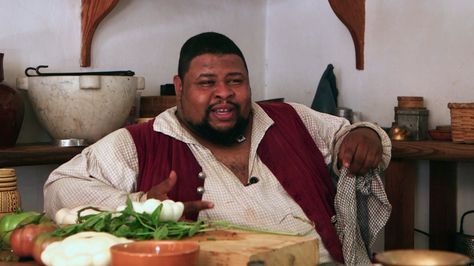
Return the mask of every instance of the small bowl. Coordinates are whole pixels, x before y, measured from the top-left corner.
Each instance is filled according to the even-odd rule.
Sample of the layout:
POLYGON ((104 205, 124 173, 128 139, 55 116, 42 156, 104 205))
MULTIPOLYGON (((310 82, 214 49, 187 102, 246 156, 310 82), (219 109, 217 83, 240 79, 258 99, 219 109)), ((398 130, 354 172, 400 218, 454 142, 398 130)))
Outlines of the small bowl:
POLYGON ((189 241, 169 241, 148 240, 144 241, 139 241, 128 243, 118 244, 111 247, 111 266, 127 266, 132 265, 137 266, 160 265, 174 266, 189 265, 197 265, 199 253, 199 245, 197 242, 189 241))
POLYGON ((469 257, 464 255, 452 252, 445 251, 429 250, 417 249, 419 250, 395 250, 387 251, 380 253, 376 255, 376 261, 381 264, 385 266, 428 266, 426 265, 434 266, 467 265, 470 261, 469 257))
POLYGON ((430 136, 433 140, 442 141, 451 141, 452 139, 451 132, 447 131, 447 132, 435 129, 431 130, 428 131, 428 132, 430 136))

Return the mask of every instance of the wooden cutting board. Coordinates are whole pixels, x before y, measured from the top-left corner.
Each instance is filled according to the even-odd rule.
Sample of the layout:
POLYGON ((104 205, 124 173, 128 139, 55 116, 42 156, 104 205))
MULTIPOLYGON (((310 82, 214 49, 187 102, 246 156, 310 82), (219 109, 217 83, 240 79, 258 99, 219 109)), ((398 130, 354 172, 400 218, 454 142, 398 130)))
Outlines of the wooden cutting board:
POLYGON ((301 266, 308 265, 316 265, 319 260, 319 250, 318 241, 307 237, 291 236, 287 236, 231 230, 218 230, 197 235, 186 240, 198 241, 200 245, 199 266, 226 265, 232 266, 263 265, 297 265, 301 266))

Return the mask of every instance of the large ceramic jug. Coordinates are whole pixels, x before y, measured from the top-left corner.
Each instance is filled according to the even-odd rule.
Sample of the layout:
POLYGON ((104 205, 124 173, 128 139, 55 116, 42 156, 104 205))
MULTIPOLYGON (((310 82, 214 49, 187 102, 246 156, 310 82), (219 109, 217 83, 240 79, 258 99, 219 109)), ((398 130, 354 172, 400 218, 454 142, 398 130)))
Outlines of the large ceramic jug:
POLYGON ((17 90, 6 85, 1 83, 4 79, 3 64, 3 58, 4 54, 0 52, 0 147, 11 147, 15 145, 20 131, 23 120, 24 114, 24 105, 23 100, 21 96, 17 90))

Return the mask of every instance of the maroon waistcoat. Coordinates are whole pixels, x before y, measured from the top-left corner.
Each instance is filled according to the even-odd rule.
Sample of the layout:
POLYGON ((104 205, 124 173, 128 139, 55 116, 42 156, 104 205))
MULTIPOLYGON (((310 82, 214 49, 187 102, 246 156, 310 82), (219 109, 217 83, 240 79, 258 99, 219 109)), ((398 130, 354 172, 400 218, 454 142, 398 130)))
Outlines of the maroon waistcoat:
MULTIPOLYGON (((272 172, 287 192, 303 210, 309 219, 314 222, 317 231, 332 257, 339 262, 343 262, 342 247, 330 218, 335 214, 334 204, 335 189, 321 153, 297 113, 290 105, 283 103, 261 103, 260 105, 274 122, 265 135, 257 150, 258 155, 262 161, 272 172)), ((200 200, 202 195, 197 192, 197 188, 205 183, 198 176, 202 169, 186 144, 164 134, 153 131, 153 120, 146 123, 127 127, 133 138, 137 151, 139 166, 139 173, 137 186, 139 191, 147 191, 154 185, 159 183, 168 177, 171 170, 175 170, 177 174, 177 184, 168 195, 171 199, 182 202, 200 200)), ((196 219, 198 215, 185 218, 196 219)))

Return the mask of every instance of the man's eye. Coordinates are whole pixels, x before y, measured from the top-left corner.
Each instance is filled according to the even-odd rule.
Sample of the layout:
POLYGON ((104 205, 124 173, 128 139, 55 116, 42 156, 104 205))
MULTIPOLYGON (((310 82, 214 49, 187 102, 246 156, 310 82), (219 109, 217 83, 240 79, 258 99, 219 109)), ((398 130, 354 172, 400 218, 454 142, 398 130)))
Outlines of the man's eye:
POLYGON ((203 80, 204 81, 200 81, 198 84, 201 86, 212 86, 216 83, 212 80, 203 80))
POLYGON ((229 84, 234 85, 238 85, 243 83, 243 80, 241 79, 232 79, 228 81, 229 84))

